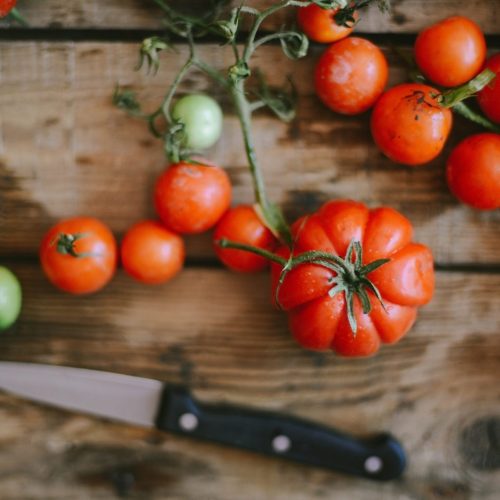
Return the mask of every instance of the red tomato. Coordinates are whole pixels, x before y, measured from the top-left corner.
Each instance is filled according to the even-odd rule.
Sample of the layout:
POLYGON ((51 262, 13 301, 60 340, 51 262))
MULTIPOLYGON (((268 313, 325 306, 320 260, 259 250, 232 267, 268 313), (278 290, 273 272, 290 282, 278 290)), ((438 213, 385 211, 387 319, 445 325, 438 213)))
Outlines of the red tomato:
POLYGON ((222 248, 216 244, 217 241, 225 238, 234 242, 245 244, 271 251, 275 248, 277 243, 276 239, 272 233, 262 222, 252 206, 241 205, 229 210, 221 219, 218 223, 214 232, 213 238, 215 245, 215 252, 223 263, 232 270, 243 272, 254 272, 262 270, 268 265, 268 261, 264 258, 246 251, 233 249, 226 249, 222 248))
POLYGON ((163 223, 169 228, 178 233, 199 233, 205 231, 214 226, 229 207, 231 200, 231 185, 228 176, 224 170, 218 167, 181 162, 172 165, 166 169, 156 182, 154 197, 156 210, 163 223))
POLYGON ((492 133, 481 133, 467 138, 455 147, 450 156, 447 163, 447 181, 451 190, 460 201, 479 209, 488 210, 500 208, 500 135, 492 133))
POLYGON ((491 70, 496 74, 496 78, 479 92, 477 97, 480 106, 485 115, 491 120, 497 123, 500 123, 500 52, 487 60, 485 67, 491 70))
POLYGON ((414 166, 426 163, 438 156, 442 150, 450 132, 452 124, 452 114, 449 109, 441 107, 437 100, 438 90, 423 84, 400 84, 385 92, 374 107, 371 119, 371 131, 375 142, 382 152, 394 161, 408 165, 414 166))
POLYGON ((15 6, 17 2, 17 0, 0 0, 0 17, 4 17, 9 14, 9 13, 15 6))
POLYGON ((184 243, 181 237, 167 229, 158 222, 148 220, 137 223, 128 230, 123 239, 121 246, 121 261, 126 272, 139 281, 149 284, 159 284, 168 281, 180 271, 184 263, 185 253, 184 243))
MULTIPOLYGON (((280 287, 279 280, 282 269, 280 264, 272 263, 273 292, 280 306, 288 312, 291 331, 298 342, 306 348, 320 350, 332 349, 343 356, 368 356, 378 351, 381 343, 394 343, 408 332, 415 320, 418 308, 431 300, 434 288, 434 275, 432 254, 426 246, 412 242, 413 229, 409 220, 395 210, 385 207, 370 210, 363 204, 347 200, 326 202, 316 213, 298 220, 292 227, 295 245, 292 255, 297 256, 312 250, 327 252, 344 258, 351 242, 356 241, 360 243, 363 251, 362 261, 354 272, 337 274, 334 270, 319 264, 309 263, 300 264, 286 274, 280 287), (348 318, 345 291, 331 292, 341 279, 351 289, 364 287, 372 309, 367 315, 363 313, 358 294, 354 294, 353 309, 358 331, 353 333, 348 318), (360 267, 379 259, 391 259, 372 272, 362 271, 360 267), (380 292, 385 306, 385 310, 363 280, 363 273, 380 292)), ((288 257, 291 251, 283 247, 276 254, 288 257)))
MULTIPOLYGON (((299 27, 307 36, 311 40, 322 43, 331 43, 347 37, 354 30, 354 25, 350 27, 338 25, 334 18, 339 9, 324 9, 314 4, 305 7, 299 8, 297 12, 297 19, 299 27)), ((358 14, 355 12, 353 18, 358 19, 358 14)))
POLYGON ((360 114, 372 107, 382 93, 387 82, 388 72, 388 66, 385 56, 377 46, 365 39, 354 37, 350 37, 329 46, 325 51, 318 62, 315 71, 315 83, 316 93, 326 106, 336 112, 348 115, 360 114))
POLYGON ((417 37, 414 49, 416 62, 423 74, 431 81, 438 85, 446 87, 454 87, 465 83, 478 74, 484 62, 486 55, 486 44, 484 36, 477 24, 465 17, 459 16, 454 16, 433 25, 423 30, 417 37))
POLYGON ((117 262, 117 247, 115 239, 110 229, 99 220, 89 217, 77 217, 60 221, 47 232, 41 241, 40 254, 41 264, 44 272, 50 281, 59 288, 67 292, 75 294, 85 294, 94 292, 105 286, 111 279, 115 273, 117 262))

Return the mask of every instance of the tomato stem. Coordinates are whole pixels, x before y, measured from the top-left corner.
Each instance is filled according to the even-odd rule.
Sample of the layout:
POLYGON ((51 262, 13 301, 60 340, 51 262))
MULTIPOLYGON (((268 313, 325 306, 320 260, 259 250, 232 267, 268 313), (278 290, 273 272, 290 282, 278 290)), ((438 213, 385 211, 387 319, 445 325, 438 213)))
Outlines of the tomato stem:
POLYGON ((287 262, 287 260, 273 253, 261 248, 250 245, 245 244, 232 241, 225 238, 215 241, 215 244, 223 248, 239 250, 246 251, 258 255, 278 264, 285 266, 287 262))
POLYGON ((457 104, 470 97, 475 95, 493 80, 495 79, 496 74, 488 68, 487 68, 475 77, 463 85, 443 91, 438 98, 440 105, 447 108, 452 108, 457 104))
POLYGON ((56 244, 57 252, 64 255, 69 255, 76 258, 83 258, 93 256, 97 254, 90 252, 77 252, 75 249, 75 244, 78 240, 88 236, 88 233, 77 233, 73 234, 65 233, 60 233, 57 237, 52 244, 56 244))
MULTIPOLYGON (((472 92, 461 100, 457 100, 451 107, 453 111, 471 121, 495 133, 500 133, 500 127, 481 114, 473 110, 462 101, 464 99, 473 95, 490 83, 495 78, 495 74, 488 69, 489 73, 485 70, 474 79, 461 87, 467 87, 471 82, 476 81, 471 88, 472 92)), ((393 47, 394 51, 403 62, 406 67, 408 76, 411 81, 417 83, 428 83, 424 75, 419 70, 412 56, 398 48, 393 47)), ((443 93, 450 93, 458 89, 449 89, 443 93)))

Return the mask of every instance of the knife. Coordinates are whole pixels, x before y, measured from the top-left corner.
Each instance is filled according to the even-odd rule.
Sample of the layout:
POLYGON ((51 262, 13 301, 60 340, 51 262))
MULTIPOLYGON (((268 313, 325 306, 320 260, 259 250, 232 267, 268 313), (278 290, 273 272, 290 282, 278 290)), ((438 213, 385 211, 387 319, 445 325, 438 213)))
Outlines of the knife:
POLYGON ((330 428, 286 415, 223 404, 207 404, 196 400, 184 386, 165 384, 156 380, 94 370, 30 363, 0 362, 0 389, 34 401, 70 410, 141 426, 148 427, 279 457, 306 464, 330 469, 349 474, 377 480, 388 480, 397 478, 402 474, 406 464, 405 453, 400 443, 390 434, 384 433, 365 439, 358 439, 330 428))

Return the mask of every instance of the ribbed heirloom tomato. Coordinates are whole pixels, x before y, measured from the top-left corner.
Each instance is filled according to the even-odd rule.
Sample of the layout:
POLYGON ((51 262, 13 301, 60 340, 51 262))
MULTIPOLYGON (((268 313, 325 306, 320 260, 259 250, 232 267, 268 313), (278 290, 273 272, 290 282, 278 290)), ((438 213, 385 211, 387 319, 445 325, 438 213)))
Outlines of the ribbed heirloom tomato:
POLYGON ((114 275, 117 264, 117 247, 115 239, 109 228, 97 219, 89 217, 77 217, 63 220, 54 225, 43 237, 40 248, 40 256, 42 268, 49 280, 57 287, 67 292, 75 294, 85 294, 94 292, 105 286, 114 275))
POLYGON ((158 284, 166 282, 175 276, 182 268, 185 256, 184 240, 178 235, 169 230, 156 221, 146 220, 133 225, 126 233, 121 244, 121 260, 123 267, 128 274, 139 281, 149 284, 158 284))
POLYGON ((426 85, 410 83, 395 86, 383 94, 374 107, 371 118, 371 130, 374 141, 383 153, 394 161, 412 166, 420 165, 430 161, 440 154, 450 133, 453 118, 450 110, 441 106, 438 101, 439 92, 435 89, 426 85))
POLYGON ((244 205, 240 205, 231 209, 221 218, 216 227, 213 236, 215 251, 220 260, 228 267, 233 270, 241 272, 256 272, 262 270, 268 265, 268 261, 262 257, 246 251, 235 249, 229 249, 221 248, 217 243, 224 238, 239 243, 250 245, 266 250, 271 251, 276 247, 277 243, 276 239, 272 233, 262 222, 252 206, 244 205))
POLYGON ((168 167, 158 179, 155 186, 154 199, 156 210, 163 223, 170 229, 179 233, 200 233, 213 227, 229 207, 231 200, 231 186, 229 178, 225 171, 220 167, 183 162, 179 162, 168 167))
POLYGON ((478 74, 485 59, 486 53, 486 44, 484 36, 478 26, 468 18, 461 16, 453 16, 424 29, 418 36, 415 45, 415 58, 418 66, 426 77, 433 83, 446 87, 454 87, 465 83, 478 74))
MULTIPOLYGON (((293 255, 299 258, 316 251, 315 263, 300 263, 287 272, 277 263, 272 263, 273 293, 279 306, 289 312, 289 325, 296 340, 304 347, 317 350, 332 349, 343 356, 368 356, 377 352, 382 343, 395 343, 410 329, 417 315, 417 308, 429 302, 432 297, 434 288, 433 257, 428 247, 412 242, 413 231, 411 223, 400 213, 390 208, 383 207, 370 210, 363 204, 348 200, 329 201, 312 215, 300 218, 291 228, 294 238, 293 255), (384 305, 376 298, 378 292, 384 305)), ((290 251, 282 246, 276 253, 288 259, 290 251)))
POLYGON ((388 66, 385 56, 379 48, 368 40, 356 37, 349 37, 333 44, 327 48, 317 63, 315 70, 315 88, 318 96, 326 106, 338 113, 349 115, 359 114, 371 108, 382 93, 387 82, 388 74, 388 66))
MULTIPOLYGON (((311 40, 321 43, 331 43, 343 39, 353 32, 354 26, 344 26, 337 24, 335 19, 338 9, 324 9, 315 4, 300 8, 297 10, 297 21, 300 28, 311 40)), ((356 20, 358 16, 356 12, 352 17, 356 20)))

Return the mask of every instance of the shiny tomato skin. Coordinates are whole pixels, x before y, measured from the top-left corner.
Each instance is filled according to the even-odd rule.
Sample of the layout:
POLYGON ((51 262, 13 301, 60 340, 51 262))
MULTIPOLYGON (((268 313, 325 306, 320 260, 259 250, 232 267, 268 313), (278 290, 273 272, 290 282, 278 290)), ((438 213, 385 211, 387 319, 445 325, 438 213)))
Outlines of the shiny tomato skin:
POLYGON ((475 208, 483 210, 492 210, 500 208, 500 134, 488 133, 481 133, 468 137, 455 147, 447 161, 447 179, 450 190, 459 200, 475 208))
POLYGON ((231 200, 231 186, 229 178, 225 171, 219 167, 183 162, 179 162, 168 167, 160 176, 155 184, 154 200, 157 213, 163 223, 172 231, 183 234, 191 234, 204 232, 215 225, 229 207, 231 200))
POLYGON ((426 85, 410 83, 395 86, 383 94, 374 107, 371 118, 371 133, 376 144, 385 155, 396 162, 411 166, 417 166, 427 163, 437 157, 441 152, 450 133, 453 119, 451 111, 440 106, 437 100, 438 91, 426 85))
MULTIPOLYGON (((338 25, 334 18, 339 9, 324 9, 314 4, 297 9, 297 21, 300 28, 310 40, 321 43, 332 43, 340 40, 351 34, 354 28, 354 25, 350 27, 338 25)), ((354 18, 358 19, 358 14, 354 13, 354 18)))
MULTIPOLYGON (((343 291, 330 297, 329 292, 336 283, 336 272, 319 264, 303 263, 289 271, 279 286, 282 269, 281 264, 273 263, 271 269, 273 297, 277 305, 288 312, 290 329, 297 342, 306 348, 317 350, 332 350, 343 356, 370 356, 376 353, 382 344, 392 344, 401 339, 411 328, 416 318, 418 308, 431 300, 434 289, 434 272, 432 254, 426 246, 412 242, 413 230, 410 221, 394 209, 387 207, 369 209, 363 204, 350 200, 337 200, 328 202, 312 215, 300 219, 291 227, 294 240, 293 251, 295 256, 315 249, 345 257, 345 242, 349 235, 361 243, 364 254, 368 256, 362 263, 367 264, 375 260, 389 258, 389 262, 368 274, 368 278, 378 287, 385 305, 385 310, 371 291, 367 291, 372 308, 369 314, 363 314, 358 297, 353 297, 354 313, 358 327, 357 334, 353 334, 348 320, 345 297, 343 291)), ((285 258, 289 258, 290 250, 282 246, 275 253, 285 258)))
POLYGON ((116 241, 110 229, 103 223, 97 219, 90 217, 77 217, 59 221, 44 235, 40 247, 40 258, 43 271, 51 283, 62 290, 74 294, 87 294, 96 292, 105 286, 111 279, 115 273, 117 264, 117 246, 116 241), (57 246, 58 239, 61 234, 82 236, 75 241, 73 248, 78 255, 77 257, 59 252, 57 246))
POLYGON ((0 0, 0 18, 7 16, 11 10, 16 6, 17 0, 0 0))
POLYGON ((391 255, 391 261, 371 273, 370 278, 383 296, 393 303, 405 306, 421 306, 431 301, 434 291, 433 255, 427 246, 416 243, 410 243, 391 255))
POLYGON ((454 87, 465 83, 478 74, 484 62, 486 55, 486 44, 484 36, 478 25, 468 18, 461 16, 454 16, 432 25, 420 32, 416 40, 414 49, 416 62, 425 77, 435 84, 446 87, 454 87))
POLYGON ((248 273, 261 271, 268 266, 269 261, 263 257, 241 250, 221 248, 216 242, 223 238, 239 243, 245 244, 260 248, 272 252, 277 245, 277 240, 269 229, 264 225, 252 206, 248 205, 240 205, 228 210, 218 222, 213 235, 214 247, 216 253, 220 260, 229 268, 235 271, 248 273))
POLYGON ((185 248, 183 240, 180 236, 166 228, 158 222, 150 220, 135 223, 125 234, 121 244, 121 262, 124 269, 129 275, 141 282, 148 284, 161 284, 170 280, 182 269, 185 257, 185 248))
POLYGON ((374 105, 386 86, 388 75, 388 66, 385 56, 379 48, 367 40, 356 37, 348 37, 329 46, 320 58, 315 69, 315 87, 317 95, 327 107, 338 113, 349 115, 353 115, 365 112, 374 105))
POLYGON ((500 52, 488 59, 484 68, 488 68, 496 74, 495 79, 478 93, 477 97, 479 105, 486 116, 495 123, 500 123, 500 52))

